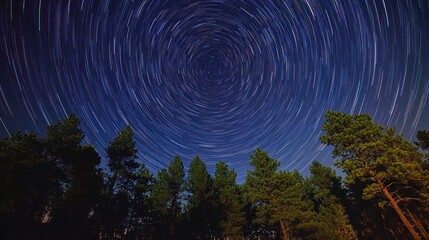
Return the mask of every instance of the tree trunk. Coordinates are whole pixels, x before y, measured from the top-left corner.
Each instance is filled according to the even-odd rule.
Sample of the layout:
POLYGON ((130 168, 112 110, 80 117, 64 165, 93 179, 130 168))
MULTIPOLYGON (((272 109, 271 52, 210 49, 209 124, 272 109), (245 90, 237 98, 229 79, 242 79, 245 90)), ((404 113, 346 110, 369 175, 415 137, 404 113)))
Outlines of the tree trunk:
POLYGON ((289 238, 290 240, 289 235, 286 225, 283 220, 280 220, 280 224, 283 236, 283 239, 285 240, 289 240, 289 238))
POLYGON ((176 197, 174 197, 171 204, 172 205, 169 211, 169 217, 170 215, 169 224, 169 239, 172 240, 176 239, 175 232, 175 225, 176 207, 176 197))
POLYGON ((416 219, 412 213, 407 207, 406 209, 408 214, 413 222, 417 227, 422 235, 424 239, 429 240, 429 234, 422 225, 419 220, 420 219, 416 219))
POLYGON ((420 236, 418 234, 413 227, 406 217, 402 212, 402 211, 387 189, 388 188, 384 188, 382 189, 383 193, 389 201, 391 205, 400 218, 401 220, 415 240, 421 240, 420 236))
POLYGON ((175 239, 174 232, 174 224, 172 219, 170 219, 169 222, 169 238, 170 240, 174 240, 175 239))

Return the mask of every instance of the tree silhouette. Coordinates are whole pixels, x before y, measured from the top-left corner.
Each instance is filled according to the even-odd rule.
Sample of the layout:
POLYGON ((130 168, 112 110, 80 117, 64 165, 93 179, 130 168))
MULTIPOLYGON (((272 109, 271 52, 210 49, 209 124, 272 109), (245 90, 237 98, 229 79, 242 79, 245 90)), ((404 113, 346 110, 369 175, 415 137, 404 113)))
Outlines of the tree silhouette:
POLYGON ((129 218, 131 213, 132 202, 132 194, 134 186, 135 172, 139 165, 136 160, 137 158, 137 150, 135 146, 136 144, 133 139, 133 132, 130 126, 126 126, 114 139, 110 144, 106 150, 109 159, 108 166, 111 174, 108 178, 108 188, 104 199, 104 203, 101 208, 102 230, 101 229, 103 238, 115 238, 124 237, 127 232, 129 218))
POLYGON ((4 239, 23 238, 23 239, 33 237, 39 239, 42 235, 41 221, 47 221, 49 211, 56 200, 57 192, 59 192, 60 186, 57 180, 58 172, 54 162, 47 159, 44 157, 45 147, 44 142, 31 133, 27 134, 16 132, 11 137, 0 140, 0 237, 4 239))

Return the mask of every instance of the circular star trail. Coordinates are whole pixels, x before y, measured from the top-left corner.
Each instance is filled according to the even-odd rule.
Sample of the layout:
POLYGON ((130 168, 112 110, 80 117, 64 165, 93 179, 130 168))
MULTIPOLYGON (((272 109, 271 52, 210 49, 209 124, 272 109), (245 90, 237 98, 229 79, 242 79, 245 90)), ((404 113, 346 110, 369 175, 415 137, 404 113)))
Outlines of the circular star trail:
POLYGON ((199 155, 212 171, 216 161, 223 160, 237 170, 241 179, 248 168, 249 156, 256 147, 261 147, 282 163, 282 168, 304 171, 311 161, 317 159, 331 165, 330 150, 319 143, 324 113, 330 109, 355 114, 369 112, 379 124, 397 127, 398 131, 411 139, 417 130, 429 128, 428 100, 429 84, 429 9, 427 1, 321 1, 317 0, 295 1, 177 1, 91 1, 9 0, 1 4, 0 20, 1 48, 0 104, 1 136, 6 136, 16 129, 23 129, 43 135, 47 124, 51 124, 75 112, 81 120, 87 143, 93 143, 101 155, 105 156, 104 149, 119 131, 129 124, 133 127, 139 152, 139 160, 155 171, 167 166, 174 155, 182 156, 186 166, 194 156, 199 155))

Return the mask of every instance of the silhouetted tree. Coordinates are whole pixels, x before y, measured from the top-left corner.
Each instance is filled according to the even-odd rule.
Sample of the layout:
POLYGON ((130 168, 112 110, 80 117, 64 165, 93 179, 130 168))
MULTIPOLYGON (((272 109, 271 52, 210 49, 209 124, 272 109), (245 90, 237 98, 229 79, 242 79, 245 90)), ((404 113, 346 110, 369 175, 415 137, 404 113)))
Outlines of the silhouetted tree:
POLYGON ((103 238, 122 238, 126 235, 131 211, 134 186, 136 170, 139 166, 136 160, 137 158, 137 153, 136 144, 133 138, 133 132, 130 126, 126 126, 114 139, 110 144, 106 150, 109 159, 108 166, 111 174, 108 178, 108 186, 106 195, 104 200, 104 204, 101 208, 102 230, 101 229, 103 238))
POLYGON ((46 141, 46 149, 45 153, 48 160, 54 162, 56 175, 61 186, 60 190, 55 193, 55 200, 51 206, 48 215, 50 219, 51 230, 53 238, 66 236, 70 239, 92 236, 94 237, 96 233, 94 223, 92 216, 99 201, 103 187, 103 180, 101 171, 98 167, 101 158, 92 146, 82 146, 81 143, 84 137, 83 131, 79 128, 80 122, 76 115, 71 115, 66 119, 48 127, 46 141))
POLYGON ((152 233, 152 224, 153 218, 151 209, 151 205, 149 200, 150 196, 150 190, 152 186, 154 180, 152 175, 143 163, 142 163, 139 169, 135 175, 134 187, 132 191, 131 208, 129 220, 127 227, 126 235, 125 239, 147 239, 152 233))
POLYGON ((56 193, 60 191, 60 186, 57 180, 58 172, 54 162, 47 159, 44 157, 45 147, 43 140, 39 139, 32 133, 24 134, 18 132, 11 134, 11 137, 0 140, 0 238, 5 239, 18 239, 43 238, 42 229, 42 222, 47 221, 49 211, 52 207, 55 201, 56 193))
POLYGON ((108 166, 112 174, 112 175, 109 179, 109 183, 108 196, 114 194, 116 190, 120 189, 128 191, 133 187, 133 183, 135 171, 139 166, 136 160, 137 158, 137 153, 136 144, 133 138, 133 132, 130 126, 126 126, 115 138, 111 143, 109 147, 106 149, 107 155, 109 159, 108 166))
POLYGON ((187 181, 183 164, 179 156, 174 158, 167 169, 159 171, 155 180, 145 165, 137 163, 137 151, 131 127, 127 126, 117 135, 106 149, 108 159, 106 172, 100 169, 100 157, 92 145, 81 145, 85 133, 79 128, 80 120, 73 115, 48 127, 46 138, 40 138, 31 133, 24 134, 17 132, 6 138, 0 140, 0 239, 243 239, 355 239, 357 234, 361 239, 403 239, 411 236, 415 239, 429 239, 429 198, 428 131, 418 131, 416 146, 395 134, 395 130, 378 125, 366 114, 352 115, 328 111, 323 128, 322 142, 334 147, 333 156, 337 158, 335 164, 345 171, 345 183, 331 169, 316 162, 311 163, 309 176, 305 177, 296 171, 279 171, 280 163, 258 147, 251 156, 250 169, 242 186, 236 183, 237 173, 223 162, 217 163, 213 179, 203 162, 198 156, 190 163, 187 181))

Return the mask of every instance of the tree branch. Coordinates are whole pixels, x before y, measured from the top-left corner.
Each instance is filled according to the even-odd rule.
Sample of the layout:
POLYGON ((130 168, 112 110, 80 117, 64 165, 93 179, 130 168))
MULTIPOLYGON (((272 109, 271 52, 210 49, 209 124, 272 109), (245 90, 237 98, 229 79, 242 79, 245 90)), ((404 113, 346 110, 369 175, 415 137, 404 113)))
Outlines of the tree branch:
POLYGON ((404 197, 406 198, 401 198, 397 200, 396 199, 396 203, 402 202, 405 201, 409 201, 414 200, 420 202, 428 202, 428 200, 425 201, 418 198, 408 197, 404 197))

